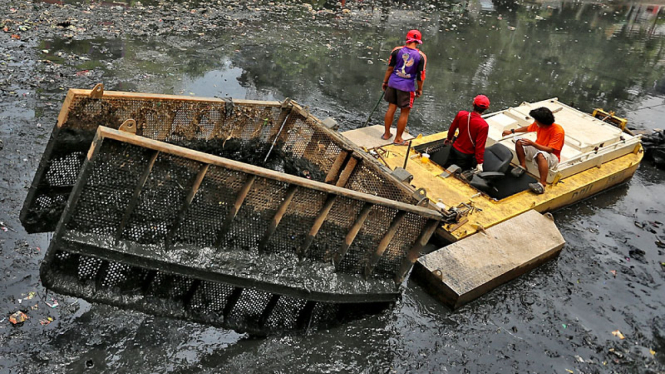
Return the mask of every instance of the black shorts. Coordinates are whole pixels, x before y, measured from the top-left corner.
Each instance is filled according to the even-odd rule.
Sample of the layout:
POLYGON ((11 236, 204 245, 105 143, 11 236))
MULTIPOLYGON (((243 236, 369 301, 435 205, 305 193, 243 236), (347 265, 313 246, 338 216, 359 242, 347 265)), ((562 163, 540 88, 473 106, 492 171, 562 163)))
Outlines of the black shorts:
POLYGON ((463 170, 469 170, 473 168, 477 165, 477 162, 474 154, 466 154, 458 150, 451 145, 451 150, 448 159, 442 167, 447 168, 454 164, 458 166, 463 170))
POLYGON ((389 103, 394 104, 400 108, 412 108, 415 97, 415 92, 402 91, 391 87, 387 87, 385 91, 385 100, 389 103))

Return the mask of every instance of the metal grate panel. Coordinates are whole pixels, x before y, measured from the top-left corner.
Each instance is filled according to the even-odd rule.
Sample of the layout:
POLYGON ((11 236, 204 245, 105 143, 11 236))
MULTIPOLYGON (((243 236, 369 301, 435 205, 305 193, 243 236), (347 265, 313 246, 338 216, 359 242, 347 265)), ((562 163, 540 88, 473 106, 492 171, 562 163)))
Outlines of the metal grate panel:
POLYGON ((260 335, 312 328, 328 328, 347 321, 380 312, 391 304, 387 303, 356 304, 316 303, 311 313, 311 319, 308 324, 297 323, 308 303, 306 299, 284 296, 252 288, 242 288, 241 296, 229 311, 228 306, 237 287, 223 283, 207 281, 90 257, 69 252, 65 249, 56 249, 46 257, 41 268, 41 278, 48 288, 61 293, 83 298, 91 302, 100 302, 162 316, 193 321, 260 335), (270 300, 275 298, 279 301, 269 310, 270 300))
MULTIPOLYGON (((99 125, 117 129, 125 120, 132 119, 136 121, 137 135, 225 157, 318 181, 324 181, 339 154, 355 148, 323 127, 317 119, 293 103, 265 102, 244 100, 235 102, 212 99, 201 99, 176 96, 107 92, 100 98, 91 98, 89 90, 70 90, 46 149, 21 212, 21 221, 28 232, 53 231, 84 161, 86 152, 99 125), (276 137, 274 149, 269 151, 276 137), (269 160, 264 161, 270 151, 269 160)), ((406 203, 415 203, 408 188, 386 174, 369 158, 363 158, 347 188, 406 203)))

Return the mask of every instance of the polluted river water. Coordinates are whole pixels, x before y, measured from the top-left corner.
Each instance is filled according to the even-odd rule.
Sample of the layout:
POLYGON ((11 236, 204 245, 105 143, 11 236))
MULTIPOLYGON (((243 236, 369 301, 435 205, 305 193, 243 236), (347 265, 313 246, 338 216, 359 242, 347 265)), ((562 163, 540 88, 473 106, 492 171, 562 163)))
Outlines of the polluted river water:
MULTIPOLYGON (((599 106, 629 119, 629 127, 642 131, 661 127, 665 112, 664 15, 659 4, 628 2, 505 1, 435 2, 345 1, 286 2, 126 1, 6 1, 0 3, 0 55, 0 267, 0 373, 46 372, 99 373, 175 372, 180 373, 255 372, 269 373, 332 372, 370 373, 415 372, 659 373, 665 371, 665 249, 659 247, 665 240, 665 172, 645 161, 630 182, 553 214, 567 243, 559 257, 454 312, 440 305, 413 282, 408 282, 400 303, 387 311, 331 329, 259 338, 198 324, 147 315, 46 292, 39 281, 39 265, 50 240, 50 234, 27 235, 18 221, 18 214, 68 88, 91 88, 100 81, 110 90, 267 100, 295 99, 320 118, 335 117, 344 131, 361 125, 380 96, 385 63, 391 49, 400 44, 409 28, 421 29, 428 61, 423 96, 416 100, 409 123, 411 133, 429 134, 446 129, 457 111, 469 108, 472 97, 481 92, 491 98, 491 110, 552 97, 587 112, 599 106), (19 327, 9 323, 9 316, 20 309, 30 318, 19 327)), ((371 124, 382 124, 385 103, 372 115, 371 124)))

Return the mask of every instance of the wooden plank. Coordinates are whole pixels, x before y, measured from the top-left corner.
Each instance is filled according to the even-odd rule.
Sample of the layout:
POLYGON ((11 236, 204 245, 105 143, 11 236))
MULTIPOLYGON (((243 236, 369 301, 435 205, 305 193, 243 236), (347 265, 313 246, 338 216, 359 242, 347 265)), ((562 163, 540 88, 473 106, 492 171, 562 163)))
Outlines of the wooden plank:
POLYGON ((96 290, 100 290, 103 286, 103 282, 105 277, 107 276, 108 270, 110 263, 109 261, 103 261, 100 267, 98 268, 97 273, 95 279, 95 288, 96 290))
POLYGON ((259 328, 263 328, 267 322, 271 315, 280 298, 281 298, 281 295, 277 294, 273 294, 270 300, 262 313, 262 314, 259 320, 259 328))
POLYGON ((239 287, 235 287, 231 294, 227 299, 227 301, 223 311, 224 320, 226 321, 231 314, 233 309, 237 303, 241 296, 244 289, 244 288, 239 287))
POLYGON ((133 212, 137 205, 140 194, 150 174, 158 156, 160 152, 156 151, 151 155, 150 160, 146 166, 142 175, 137 183, 129 204, 125 211, 121 222, 117 229, 114 237, 115 241, 119 240, 133 212))
POLYGON ((340 170, 341 169, 349 154, 349 152, 342 150, 338 155, 335 160, 328 173, 324 181, 326 183, 335 183, 338 178, 340 170))
POLYGON ((406 258, 403 261, 395 277, 395 282, 398 286, 403 282, 413 265, 420 256, 422 250, 439 226, 440 222, 435 220, 428 220, 425 225, 418 238, 409 251, 406 258))
MULTIPOLYGON (((67 94, 60 111, 57 122, 57 128, 61 128, 63 124, 67 121, 69 112, 71 108, 70 109, 71 104, 76 96, 78 95, 76 91, 79 91, 75 89, 70 89, 67 94)), ((92 90, 85 90, 89 93, 85 96, 87 97, 92 90)))
MULTIPOLYGON (((381 138, 384 133, 385 128, 384 125, 374 125, 343 132, 340 134, 359 147, 363 147, 367 149, 373 149, 393 144, 396 132, 396 128, 391 128, 392 137, 386 140, 381 138)), ((406 131, 405 131, 401 137, 406 141, 416 138, 406 131)))
POLYGON ((327 196, 327 198, 312 226, 303 244, 300 248, 298 252, 300 258, 304 257, 321 227, 325 221, 335 201, 337 196, 332 194, 327 196))
MULTIPOLYGON (((178 95, 170 95, 147 93, 142 93, 115 91, 104 91, 103 99, 117 99, 122 98, 134 100, 157 100, 164 101, 168 100, 190 102, 212 102, 225 103, 226 101, 220 98, 208 97, 201 97, 178 95)), ((252 106, 273 106, 277 107, 281 106, 281 102, 277 101, 266 101, 237 99, 233 99, 233 104, 252 106)), ((81 96, 88 97, 92 90, 82 89, 70 89, 70 92, 77 96, 81 96)))
POLYGON ((557 255, 561 250, 565 242, 552 219, 544 216, 534 210, 525 213, 487 229, 485 234, 481 232, 419 258, 414 269, 414 277, 439 300, 454 309, 482 295, 496 287, 529 271, 557 255))
POLYGON ((338 187, 345 187, 348 181, 356 167, 359 161, 354 157, 352 156, 348 161, 344 169, 340 175, 338 180, 335 185, 338 187))
POLYGON ((295 194, 298 189, 298 186, 292 185, 288 189, 286 195, 284 199, 280 205, 260 242, 258 247, 259 251, 263 251, 266 247, 268 243, 271 236, 273 235, 283 216, 287 210, 295 194))
POLYGON ((183 304, 185 308, 185 309, 189 309, 191 305, 191 303, 197 291, 202 283, 202 281, 198 279, 194 279, 190 287, 186 293, 183 297, 183 304))
POLYGON ((198 191, 210 165, 206 164, 202 164, 199 168, 197 175, 192 184, 185 198, 178 214, 177 215, 176 220, 170 228, 165 240, 165 244, 166 248, 170 248, 173 237, 179 228, 183 221, 192 202, 194 197, 198 191))
POLYGON ((142 283, 141 287, 141 291, 144 295, 145 294, 149 291, 152 284, 157 274, 157 270, 149 270, 144 281, 142 283))
POLYGON ((401 210, 414 213, 428 218, 441 219, 441 214, 435 210, 404 203, 327 184, 322 182, 318 182, 239 162, 197 151, 142 137, 124 133, 105 127, 98 127, 98 134, 104 138, 108 138, 154 150, 206 163, 249 174, 300 186, 323 192, 330 193, 401 210))
POLYGON ((370 259, 365 268, 365 277, 369 277, 372 273, 374 268, 378 262, 385 252, 385 251, 392 240, 404 218, 407 212, 399 211, 392 220, 391 224, 388 229, 379 243, 375 252, 370 259))
POLYGON ((225 219, 222 227, 218 235, 215 246, 218 248, 222 246, 223 241, 230 228, 232 224, 234 219, 238 212, 250 190, 256 178, 254 175, 250 175, 236 197, 233 207, 229 210, 225 219))
POLYGON ((81 193, 86 185, 82 182, 87 180, 93 168, 92 160, 93 162, 102 147, 104 138, 98 133, 97 133, 92 143, 89 151, 87 155, 88 160, 85 161, 80 171, 73 189, 69 196, 66 206, 58 222, 52 242, 58 242, 66 230, 65 229, 70 220, 81 193))
POLYGON ((334 259, 334 265, 337 270, 340 264, 354 240, 367 218, 373 206, 373 205, 369 203, 365 203, 360 212, 356 220, 346 236, 343 244, 339 251, 335 254, 334 259))
MULTIPOLYGON (((333 139, 335 144, 342 149, 353 152, 351 154, 362 161, 364 166, 374 172, 385 177, 386 181, 400 190, 409 195, 414 191, 410 186, 401 182, 397 178, 390 174, 385 173, 381 168, 377 160, 366 152, 361 151, 357 146, 338 132, 321 125, 319 129, 329 137, 333 139)), ((320 121, 311 115, 295 102, 292 102, 293 106, 292 112, 299 113, 313 123, 320 125, 320 121)), ((404 148, 406 147, 396 146, 395 147, 404 148)))
POLYGON ((309 300, 305 305, 305 306, 299 315, 297 319, 297 323, 298 329, 308 330, 311 325, 313 314, 314 307, 316 306, 316 302, 309 300))

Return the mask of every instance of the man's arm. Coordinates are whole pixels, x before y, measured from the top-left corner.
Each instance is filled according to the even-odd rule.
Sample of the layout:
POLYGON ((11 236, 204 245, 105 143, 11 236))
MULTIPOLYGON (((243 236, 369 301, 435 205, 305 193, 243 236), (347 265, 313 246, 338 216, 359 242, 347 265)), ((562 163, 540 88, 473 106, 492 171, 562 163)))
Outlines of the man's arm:
POLYGON ((416 75, 417 87, 416 93, 415 97, 421 97, 423 89, 423 85, 426 75, 426 63, 427 59, 425 54, 421 51, 418 51, 421 57, 418 66, 418 70, 416 75))
POLYGON ((458 118, 460 117, 459 113, 458 113, 451 124, 447 133, 447 137, 444 142, 444 144, 450 144, 455 133, 458 127, 458 118))
POLYGON ((476 160, 478 164, 483 164, 484 160, 485 147, 488 134, 489 126, 485 125, 479 132, 475 141, 475 154, 476 160))
POLYGON ((514 133, 523 133, 528 132, 528 130, 529 126, 524 126, 519 128, 511 130, 505 130, 502 132, 502 136, 505 136, 503 137, 510 135, 514 133))
POLYGON ((382 90, 384 90, 385 91, 388 86, 388 83, 390 76, 392 73, 394 69, 394 66, 388 66, 385 73, 382 85, 382 90))
POLYGON ((528 139, 520 139, 519 142, 524 146, 530 145, 541 151, 543 151, 548 153, 552 153, 556 150, 555 149, 551 147, 543 145, 541 145, 528 139))
POLYGON ((398 46, 397 48, 393 49, 388 60, 388 66, 385 73, 382 85, 382 90, 385 91, 388 86, 388 83, 391 75, 396 65, 397 55, 399 48, 398 46))

